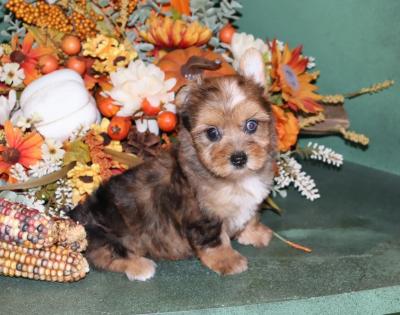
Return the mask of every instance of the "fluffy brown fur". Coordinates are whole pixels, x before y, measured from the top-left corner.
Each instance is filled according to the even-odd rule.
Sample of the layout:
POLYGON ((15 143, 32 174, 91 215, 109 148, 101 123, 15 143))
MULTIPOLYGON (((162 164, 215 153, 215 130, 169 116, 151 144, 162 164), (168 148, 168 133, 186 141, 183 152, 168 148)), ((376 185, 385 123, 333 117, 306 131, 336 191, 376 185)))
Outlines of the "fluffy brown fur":
POLYGON ((86 202, 75 209, 70 216, 86 226, 89 242, 87 257, 95 266, 108 270, 125 273, 130 280, 146 280, 154 275, 156 265, 151 259, 170 259, 174 260, 197 256, 205 266, 221 274, 234 274, 247 270, 247 259, 231 247, 230 240, 236 237, 240 243, 266 247, 271 237, 271 231, 259 222, 257 214, 258 206, 268 194, 273 177, 273 163, 276 152, 274 128, 269 105, 260 86, 251 79, 240 75, 208 79, 196 84, 189 85, 180 93, 182 127, 178 135, 179 142, 172 151, 112 178, 98 189, 86 202), (211 141, 207 134, 210 128, 218 128, 220 138, 211 141), (248 132, 245 125, 250 119, 259 123, 255 132, 248 132))

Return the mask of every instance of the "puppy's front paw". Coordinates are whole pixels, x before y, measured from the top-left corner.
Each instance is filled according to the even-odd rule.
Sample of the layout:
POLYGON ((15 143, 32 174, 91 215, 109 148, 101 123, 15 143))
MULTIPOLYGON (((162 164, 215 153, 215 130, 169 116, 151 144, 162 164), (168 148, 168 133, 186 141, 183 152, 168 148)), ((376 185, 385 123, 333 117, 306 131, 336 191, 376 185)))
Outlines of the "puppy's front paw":
POLYGON ((204 251, 200 258, 203 264, 212 270, 219 274, 224 275, 231 275, 240 273, 246 271, 248 267, 247 258, 243 256, 238 252, 234 250, 230 247, 218 247, 216 248, 208 249, 204 251))
POLYGON ((138 280, 139 281, 145 281, 153 277, 155 273, 156 267, 156 266, 155 262, 149 259, 143 257, 139 257, 131 260, 125 272, 125 273, 130 281, 138 280))
POLYGON ((270 229, 266 226, 260 223, 254 225, 250 225, 252 224, 246 226, 246 227, 241 233, 238 238, 238 242, 241 244, 246 245, 252 245, 256 247, 264 247, 268 246, 269 243, 272 238, 272 230, 270 229))

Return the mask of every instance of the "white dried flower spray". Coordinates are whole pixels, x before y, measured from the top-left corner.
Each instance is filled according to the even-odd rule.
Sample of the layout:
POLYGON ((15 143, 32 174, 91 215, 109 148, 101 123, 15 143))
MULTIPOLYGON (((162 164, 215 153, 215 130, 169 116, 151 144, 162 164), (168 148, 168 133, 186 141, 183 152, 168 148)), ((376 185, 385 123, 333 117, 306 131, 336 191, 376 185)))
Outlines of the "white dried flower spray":
POLYGON ((28 173, 30 177, 39 178, 52 173, 61 169, 62 165, 62 161, 54 162, 49 162, 41 160, 37 163, 31 167, 28 173))
POLYGON ((26 202, 23 204, 25 204, 32 208, 44 213, 46 210, 45 204, 45 200, 44 200, 37 198, 37 193, 41 190, 41 186, 32 188, 29 189, 24 191, 21 195, 25 198, 26 202))
POLYGON ((23 165, 19 164, 21 163, 15 163, 10 169, 10 175, 18 182, 24 182, 28 180, 29 178, 29 177, 23 165))
POLYGON ((318 160, 333 166, 340 167, 343 163, 343 157, 341 154, 337 153, 331 149, 324 146, 325 145, 320 145, 316 143, 309 142, 307 146, 307 148, 312 151, 311 152, 310 159, 318 160))
POLYGON ((55 191, 55 207, 53 210, 54 212, 60 214, 58 215, 64 216, 66 211, 67 212, 73 208, 74 206, 72 199, 73 193, 73 189, 70 185, 68 180, 62 179, 61 179, 57 181, 57 187, 55 191))
POLYGON ((285 154, 281 154, 277 162, 278 167, 279 171, 279 175, 275 177, 275 182, 278 190, 287 187, 291 184, 304 196, 308 199, 312 201, 321 197, 313 179, 307 174, 303 171, 301 164, 296 161, 296 159, 290 156, 290 152, 285 154))

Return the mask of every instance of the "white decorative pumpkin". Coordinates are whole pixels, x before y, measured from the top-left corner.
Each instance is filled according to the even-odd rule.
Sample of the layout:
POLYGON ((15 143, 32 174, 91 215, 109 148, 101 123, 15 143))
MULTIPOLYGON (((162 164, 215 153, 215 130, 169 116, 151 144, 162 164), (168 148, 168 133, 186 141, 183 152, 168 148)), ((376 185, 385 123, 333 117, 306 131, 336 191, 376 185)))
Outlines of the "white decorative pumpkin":
POLYGON ((27 118, 36 116, 40 118, 40 122, 34 122, 34 126, 44 137, 55 139, 62 141, 67 139, 76 130, 81 127, 88 127, 92 124, 100 121, 100 114, 98 110, 94 99, 85 88, 84 83, 80 75, 72 70, 66 69, 62 69, 43 76, 29 84, 24 90, 21 96, 20 101, 21 110, 13 116, 20 115, 27 118))

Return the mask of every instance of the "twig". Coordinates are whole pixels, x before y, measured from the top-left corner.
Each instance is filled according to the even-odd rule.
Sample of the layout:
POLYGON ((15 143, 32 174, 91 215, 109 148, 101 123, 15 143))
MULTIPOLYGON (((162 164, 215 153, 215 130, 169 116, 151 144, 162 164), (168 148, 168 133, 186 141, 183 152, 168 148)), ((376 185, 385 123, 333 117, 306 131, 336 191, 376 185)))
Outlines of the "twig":
POLYGON ((393 80, 385 80, 385 81, 378 83, 366 88, 363 88, 358 91, 351 93, 344 94, 344 97, 349 99, 365 94, 371 94, 379 92, 383 90, 387 89, 393 85, 394 85, 395 81, 393 80))
POLYGON ((301 245, 288 240, 274 231, 272 230, 273 235, 283 242, 290 246, 291 247, 295 249, 297 249, 303 251, 307 253, 311 253, 312 251, 312 249, 301 245))

